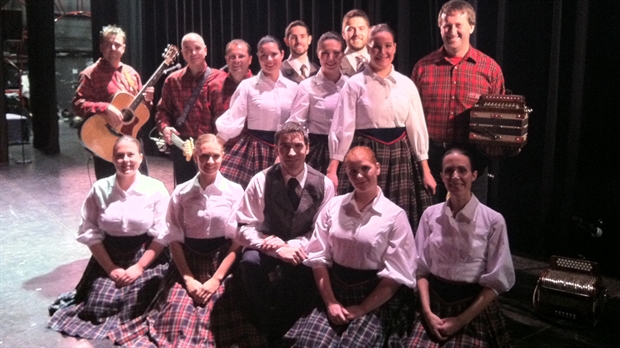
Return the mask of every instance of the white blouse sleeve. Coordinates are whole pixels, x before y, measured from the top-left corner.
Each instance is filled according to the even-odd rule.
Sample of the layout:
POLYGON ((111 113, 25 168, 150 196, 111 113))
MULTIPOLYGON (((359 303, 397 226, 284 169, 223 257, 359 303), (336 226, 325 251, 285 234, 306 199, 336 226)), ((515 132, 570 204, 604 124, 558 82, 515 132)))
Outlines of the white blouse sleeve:
POLYGON ((340 94, 339 99, 334 112, 333 118, 328 137, 328 145, 331 158, 342 162, 350 146, 353 139, 356 126, 356 105, 358 97, 355 86, 351 83, 353 79, 349 79, 343 88, 340 94))
POLYGON ((177 186, 174 191, 170 199, 167 212, 166 217, 167 226, 169 231, 167 237, 167 243, 177 242, 184 243, 183 216, 183 208, 181 200, 180 190, 182 186, 177 186))
POLYGON ((305 128, 307 129, 307 122, 310 103, 310 95, 306 89, 300 86, 297 91, 297 93, 291 107, 290 116, 286 122, 293 122, 301 124, 305 128))
POLYGON ((102 213, 102 198, 97 193, 97 182, 89 192, 83 204, 81 211, 81 223, 78 232, 77 241, 90 247, 95 244, 102 242, 105 237, 105 233, 99 227, 99 219, 102 213))
POLYGON ((160 244, 167 245, 167 240, 166 235, 168 234, 168 230, 166 220, 166 216, 169 203, 170 195, 166 188, 162 182, 158 182, 158 188, 153 194, 152 198, 154 202, 153 215, 153 225, 148 229, 148 234, 154 238, 154 240, 160 244))
POLYGON ((332 263, 333 263, 331 253, 331 246, 329 238, 329 232, 332 224, 330 210, 331 212, 331 204, 327 204, 320 212, 315 224, 315 228, 311 238, 306 248, 306 252, 308 257, 303 263, 307 266, 312 268, 324 266, 325 267, 331 267, 332 263))
POLYGON ((487 260, 486 273, 482 274, 479 281, 479 284, 490 288, 498 294, 509 290, 515 284, 515 275, 509 245, 505 221, 501 214, 497 214, 493 219, 487 245, 487 260))
POLYGON ((409 110, 406 122, 406 129, 408 137, 414 153, 415 159, 418 162, 428 159, 429 139, 424 113, 420 97, 417 89, 413 83, 411 83, 412 87, 412 91, 409 103, 409 110))
POLYGON ((420 220, 417 231, 415 235, 415 243, 417 252, 416 259, 416 268, 414 276, 425 276, 430 274, 430 260, 427 260, 426 254, 426 250, 428 250, 429 237, 431 230, 429 222, 429 218, 431 217, 430 211, 428 208, 423 214, 420 220))
POLYGON ((245 125, 246 119, 248 115, 248 88, 253 88, 248 81, 244 79, 233 94, 230 101, 230 108, 216 120, 217 136, 226 141, 240 135, 245 125))
POLYGON ((388 246, 383 256, 384 268, 377 273, 378 277, 383 278, 389 278, 401 284, 415 289, 416 281, 414 275, 416 271, 416 247, 410 225, 405 212, 401 211, 397 216, 392 229, 388 238, 388 246))

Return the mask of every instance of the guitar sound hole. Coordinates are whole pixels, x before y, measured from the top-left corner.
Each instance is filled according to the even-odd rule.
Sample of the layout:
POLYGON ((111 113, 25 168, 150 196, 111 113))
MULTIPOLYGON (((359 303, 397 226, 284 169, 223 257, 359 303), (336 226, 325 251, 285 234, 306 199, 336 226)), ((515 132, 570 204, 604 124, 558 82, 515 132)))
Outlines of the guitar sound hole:
POLYGON ((135 116, 132 110, 128 109, 124 109, 122 110, 123 118, 123 122, 126 124, 128 124, 132 122, 135 116))

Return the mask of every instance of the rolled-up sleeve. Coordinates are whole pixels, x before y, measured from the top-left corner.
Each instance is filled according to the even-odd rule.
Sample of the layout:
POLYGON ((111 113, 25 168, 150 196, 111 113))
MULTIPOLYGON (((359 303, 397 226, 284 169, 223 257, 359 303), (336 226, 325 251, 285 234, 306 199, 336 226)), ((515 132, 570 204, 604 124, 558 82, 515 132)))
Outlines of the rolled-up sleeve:
POLYGON ((377 273, 378 277, 383 278, 389 278, 403 285, 414 288, 416 284, 414 275, 416 271, 416 247, 411 228, 405 212, 401 211, 396 217, 393 228, 388 239, 388 245, 383 257, 384 263, 384 268, 377 273))
POLYGON ((480 276, 479 284, 490 288, 498 294, 509 290, 515 284, 515 277, 514 268, 511 256, 506 226, 504 219, 500 214, 497 214, 493 221, 487 245, 487 263, 486 272, 480 276))

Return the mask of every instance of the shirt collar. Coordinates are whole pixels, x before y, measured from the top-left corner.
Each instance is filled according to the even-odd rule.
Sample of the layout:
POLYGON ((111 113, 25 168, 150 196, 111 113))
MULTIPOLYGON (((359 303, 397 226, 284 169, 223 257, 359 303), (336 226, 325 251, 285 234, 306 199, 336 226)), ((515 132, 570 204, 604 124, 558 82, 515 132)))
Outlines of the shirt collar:
POLYGON ((289 56, 288 62, 295 71, 299 72, 302 70, 300 70, 302 65, 305 65, 308 70, 307 73, 308 75, 310 72, 310 65, 307 56, 304 56, 305 60, 300 59, 301 57, 296 58, 292 60, 289 56))
POLYGON ((134 181, 127 191, 123 191, 116 180, 116 173, 113 177, 114 185, 115 189, 119 190, 119 192, 123 192, 128 195, 132 194, 143 195, 149 193, 149 185, 145 184, 144 175, 138 172, 134 181))
MULTIPOLYGON (((312 80, 314 85, 319 86, 325 83, 327 83, 334 84, 333 82, 327 79, 323 73, 322 69, 319 69, 319 70, 312 80)), ((346 82, 346 75, 345 75, 341 73, 340 76, 339 80, 335 83, 336 87, 342 88, 346 82)))
POLYGON ((396 80, 393 75, 395 71, 393 65, 391 65, 391 70, 389 74, 384 78, 376 74, 369 66, 363 70, 363 73, 371 79, 375 79, 381 81, 389 80, 393 83, 396 83, 396 80))
POLYGON ((209 185, 203 190, 200 184, 200 180, 199 179, 200 173, 196 174, 196 176, 192 179, 193 181, 192 185, 188 186, 182 193, 186 193, 193 189, 198 189, 201 194, 209 194, 207 195, 215 194, 220 195, 227 189, 226 183, 223 179, 222 174, 218 171, 215 178, 214 182, 209 185))
MULTIPOLYGON (((466 205, 455 215, 455 220, 460 221, 464 220, 470 222, 474 220, 477 209, 480 203, 476 196, 472 192, 472 196, 466 205)), ((452 211, 447 201, 446 201, 443 208, 444 214, 448 215, 449 217, 453 217, 452 211)))
POLYGON ((352 56, 354 57, 359 55, 363 56, 368 62, 370 59, 370 54, 369 56, 367 45, 360 50, 358 51, 354 51, 348 47, 345 50, 345 56, 352 56))
POLYGON ((97 63, 100 67, 106 70, 113 70, 122 71, 123 67, 123 63, 121 61, 118 68, 114 68, 106 59, 100 58, 99 59, 97 63))
MULTIPOLYGON (((471 61, 474 63, 480 61, 482 54, 481 52, 475 49, 470 45, 469 49, 465 55, 463 57, 461 61, 471 61)), ((444 62, 448 62, 449 57, 446 51, 444 46, 442 46, 438 51, 439 55, 438 56, 438 61, 444 62)))
MULTIPOLYGON (((364 208, 364 211, 372 212, 378 215, 382 215, 385 205, 380 203, 384 196, 381 188, 377 186, 378 194, 368 206, 364 208)), ((360 211, 359 210, 353 199, 354 193, 352 192, 345 197, 343 201, 343 205, 349 205, 354 206, 356 211, 360 211)))
POLYGON ((286 84, 282 81, 284 78, 282 74, 278 71, 278 80, 274 81, 266 77, 262 70, 258 73, 257 85, 260 85, 261 83, 265 83, 269 85, 270 86, 274 87, 277 85, 286 86, 286 84))
MULTIPOLYGON (((297 179, 301 187, 304 187, 307 176, 307 167, 305 163, 304 164, 304 168, 298 175, 293 178, 297 179)), ((287 182, 294 176, 291 176, 286 173, 280 168, 281 171, 283 176, 285 185, 289 183, 287 182)))

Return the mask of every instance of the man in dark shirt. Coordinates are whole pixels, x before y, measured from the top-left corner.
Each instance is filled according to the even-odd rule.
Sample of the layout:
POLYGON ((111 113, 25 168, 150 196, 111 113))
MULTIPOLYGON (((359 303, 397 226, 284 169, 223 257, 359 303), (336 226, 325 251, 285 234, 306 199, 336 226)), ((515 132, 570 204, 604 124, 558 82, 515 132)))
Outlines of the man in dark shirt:
POLYGON ((316 294, 316 290, 311 269, 301 264, 307 257, 305 250, 311 236, 316 218, 321 209, 334 194, 334 187, 330 180, 321 173, 305 164, 309 144, 308 137, 301 125, 293 122, 287 122, 275 134, 276 149, 280 162, 258 173, 251 179, 237 213, 237 220, 240 226, 238 241, 244 248, 240 263, 240 267, 243 283, 249 298, 253 305, 259 326, 273 339, 281 337, 305 309, 309 308, 316 294))

